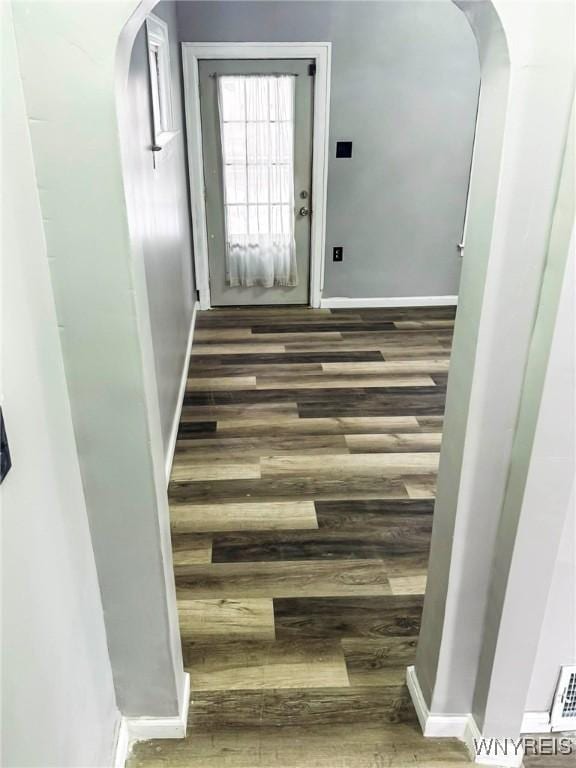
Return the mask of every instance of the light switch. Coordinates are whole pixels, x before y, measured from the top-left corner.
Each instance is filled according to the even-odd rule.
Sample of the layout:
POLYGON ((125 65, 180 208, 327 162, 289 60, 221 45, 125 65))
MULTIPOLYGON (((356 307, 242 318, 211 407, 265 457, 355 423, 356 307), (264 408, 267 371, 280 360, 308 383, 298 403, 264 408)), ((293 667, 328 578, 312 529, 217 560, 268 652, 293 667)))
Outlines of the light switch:
POLYGON ((336 158, 352 158, 352 141, 337 141, 336 146, 336 158))

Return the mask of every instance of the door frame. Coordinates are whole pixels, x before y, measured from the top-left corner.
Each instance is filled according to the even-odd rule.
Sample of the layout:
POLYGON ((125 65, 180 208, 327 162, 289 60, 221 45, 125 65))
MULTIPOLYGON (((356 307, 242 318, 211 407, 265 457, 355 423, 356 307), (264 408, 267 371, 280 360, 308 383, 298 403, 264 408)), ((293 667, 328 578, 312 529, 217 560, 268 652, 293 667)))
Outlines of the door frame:
POLYGON ((211 309, 209 280, 208 239, 206 220, 204 172, 200 110, 199 61, 218 59, 313 59, 316 65, 313 102, 314 106, 312 164, 310 270, 309 305, 319 309, 323 290, 326 231, 326 212, 329 147, 329 123, 331 48, 331 42, 297 43, 276 43, 254 42, 232 43, 225 42, 209 43, 196 43, 182 42, 182 49, 189 176, 190 182, 190 200, 196 281, 201 309, 211 309))

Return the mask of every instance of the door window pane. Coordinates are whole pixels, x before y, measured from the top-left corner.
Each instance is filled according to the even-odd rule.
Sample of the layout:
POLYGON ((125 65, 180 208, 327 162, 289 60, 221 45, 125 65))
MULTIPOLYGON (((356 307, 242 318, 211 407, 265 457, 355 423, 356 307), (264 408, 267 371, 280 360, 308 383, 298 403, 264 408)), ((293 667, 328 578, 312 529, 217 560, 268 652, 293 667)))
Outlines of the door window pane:
POLYGON ((227 208, 227 225, 228 231, 231 236, 242 235, 248 235, 247 206, 229 205, 227 208))
POLYGON ((275 203, 290 203, 290 185, 291 179, 290 174, 291 170, 289 165, 276 165, 270 168, 270 202, 275 203))
POLYGON ((265 165, 248 166, 248 180, 249 202, 265 204, 271 202, 270 197, 270 191, 269 174, 273 169, 265 165))
POLYGON ((220 106, 223 122, 240 121, 245 122, 245 91, 244 82, 239 78, 220 78, 220 106))
POLYGON ((246 90, 246 117, 247 121, 260 121, 264 122, 269 120, 269 113, 270 109, 269 102, 269 78, 259 77, 248 77, 244 79, 246 90))
POLYGON ((297 286, 297 277, 294 233, 294 75, 242 75, 218 76, 218 90, 222 147, 227 281, 229 286, 297 286))
POLYGON ((246 166, 246 124, 242 122, 223 123, 222 130, 223 159, 225 165, 235 165, 246 166))
POLYGON ((226 188, 227 200, 228 204, 247 203, 247 179, 246 168, 241 165, 224 165, 224 183, 226 188))

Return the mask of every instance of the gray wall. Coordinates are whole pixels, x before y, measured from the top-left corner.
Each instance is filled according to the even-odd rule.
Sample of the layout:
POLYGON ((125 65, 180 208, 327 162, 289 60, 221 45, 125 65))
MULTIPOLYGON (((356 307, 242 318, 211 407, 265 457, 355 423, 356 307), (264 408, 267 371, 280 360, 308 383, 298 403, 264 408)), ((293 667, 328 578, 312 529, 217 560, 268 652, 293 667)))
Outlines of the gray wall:
POLYGON ((111 765, 119 714, 116 706, 101 603, 69 405, 30 144, 8 2, 2 5, 3 25, 3 161, 4 183, 11 193, 3 197, 2 297, 3 325, 1 400, 7 425, 13 466, 1 487, 2 565, 2 766, 70 768, 111 765))
POLYGON ((153 12, 168 23, 171 42, 171 57, 174 116, 174 128, 180 132, 157 157, 157 168, 153 166, 151 113, 146 35, 144 26, 138 33, 131 57, 128 86, 129 98, 129 116, 133 133, 130 139, 130 160, 135 190, 138 196, 137 212, 141 222, 142 245, 145 268, 164 451, 168 451, 170 434, 178 405, 178 396, 195 294, 192 267, 192 252, 185 152, 185 136, 182 111, 181 55, 176 26, 174 2, 161 2, 153 12))
POLYGON ((475 39, 463 14, 448 0, 432 2, 182 2, 176 4, 181 41, 329 41, 333 42, 326 270, 324 296, 381 297, 458 294, 460 261, 456 245, 461 240, 479 84, 479 66, 475 39), (336 139, 354 140, 353 159, 334 159, 336 139), (344 246, 344 261, 338 264, 332 263, 332 246, 344 246))

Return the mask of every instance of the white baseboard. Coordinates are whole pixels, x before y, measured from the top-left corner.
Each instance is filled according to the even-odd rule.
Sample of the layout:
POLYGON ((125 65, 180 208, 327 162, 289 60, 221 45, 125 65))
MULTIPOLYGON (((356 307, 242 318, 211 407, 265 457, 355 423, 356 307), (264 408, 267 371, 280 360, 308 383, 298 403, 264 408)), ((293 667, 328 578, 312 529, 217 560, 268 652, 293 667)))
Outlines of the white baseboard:
POLYGON ((127 724, 125 718, 121 718, 119 726, 113 763, 113 768, 124 768, 126 762, 129 755, 130 741, 127 724))
POLYGON ((483 736, 472 714, 469 714, 463 741, 467 748, 472 761, 478 765, 492 766, 496 768, 521 768, 523 764, 524 750, 519 739, 514 740, 508 739, 491 739, 483 736), (477 753, 483 742, 487 742, 490 746, 490 754, 477 753), (509 742, 505 751, 501 746, 504 742, 509 742))
POLYGON ((521 731, 522 734, 533 733, 550 733, 552 729, 551 723, 550 712, 547 711, 543 712, 525 712, 522 720, 521 731))
POLYGON ((434 714, 430 712, 417 678, 415 666, 407 667, 407 685, 424 736, 430 738, 457 738, 466 744, 472 761, 476 764, 515 768, 522 766, 523 756, 523 749, 519 748, 517 753, 511 750, 512 754, 503 755, 501 751, 497 754, 491 755, 477 754, 476 745, 482 741, 483 737, 472 714, 434 714))
POLYGON ((453 737, 464 740, 469 715, 435 715, 430 713, 416 675, 415 666, 407 667, 407 686, 424 736, 431 738, 453 737))
POLYGON ((185 395, 193 338, 197 311, 199 307, 199 303, 195 302, 193 309, 189 331, 185 358, 181 376, 181 379, 177 404, 174 415, 168 448, 166 453, 165 466, 166 483, 168 484, 170 477, 175 450, 179 426, 181 412, 185 395))
POLYGON ((185 738, 186 734, 190 696, 190 676, 186 672, 184 676, 182 706, 181 711, 178 715, 171 717, 122 717, 119 730, 114 760, 114 768, 124 768, 132 747, 136 742, 153 739, 178 739, 185 738))
POLYGON ((334 309, 341 308, 384 308, 388 307, 393 308, 409 307, 432 306, 453 306, 458 304, 458 296, 446 295, 444 296, 391 297, 372 298, 329 297, 321 299, 320 306, 322 308, 334 309))

